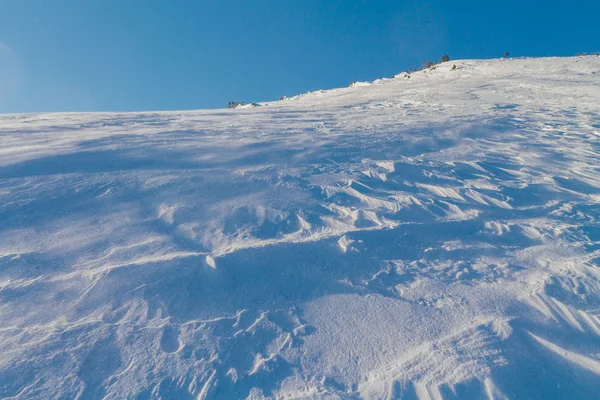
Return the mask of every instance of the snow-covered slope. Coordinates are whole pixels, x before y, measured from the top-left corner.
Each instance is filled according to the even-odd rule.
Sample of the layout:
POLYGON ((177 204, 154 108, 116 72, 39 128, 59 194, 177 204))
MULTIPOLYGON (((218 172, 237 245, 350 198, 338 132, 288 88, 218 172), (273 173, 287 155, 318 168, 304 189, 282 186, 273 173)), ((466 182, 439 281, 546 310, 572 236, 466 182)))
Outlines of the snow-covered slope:
POLYGON ((595 57, 450 62, 429 71, 314 93, 246 109, 163 113, 8 115, 0 117, 0 397, 24 399, 192 399, 293 398, 389 399, 393 398, 600 399, 600 59, 595 57))

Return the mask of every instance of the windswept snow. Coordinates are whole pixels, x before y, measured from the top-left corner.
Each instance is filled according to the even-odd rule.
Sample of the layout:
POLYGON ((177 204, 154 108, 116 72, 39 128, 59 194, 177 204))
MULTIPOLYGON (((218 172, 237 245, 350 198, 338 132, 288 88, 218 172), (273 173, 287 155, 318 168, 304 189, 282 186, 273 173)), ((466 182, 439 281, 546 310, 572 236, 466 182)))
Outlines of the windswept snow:
POLYGON ((0 115, 0 351, 0 398, 158 399, 327 398, 339 399, 452 398, 529 399, 598 399, 600 391, 600 58, 594 57, 451 62, 428 71, 302 95, 254 108, 160 113, 0 115))

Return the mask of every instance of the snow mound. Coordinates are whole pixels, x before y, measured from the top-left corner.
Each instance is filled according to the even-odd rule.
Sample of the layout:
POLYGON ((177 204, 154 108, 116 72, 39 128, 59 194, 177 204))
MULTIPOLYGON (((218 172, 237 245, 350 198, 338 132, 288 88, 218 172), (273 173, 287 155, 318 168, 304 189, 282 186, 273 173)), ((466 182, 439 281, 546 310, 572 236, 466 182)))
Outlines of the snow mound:
POLYGON ((327 91, 319 91, 233 113, 222 110, 154 113, 0 115, 0 362, 0 397, 22 399, 73 398, 197 399, 330 398, 334 399, 459 398, 595 399, 600 397, 600 70, 599 57, 456 61, 457 71, 444 64, 433 70, 327 91))

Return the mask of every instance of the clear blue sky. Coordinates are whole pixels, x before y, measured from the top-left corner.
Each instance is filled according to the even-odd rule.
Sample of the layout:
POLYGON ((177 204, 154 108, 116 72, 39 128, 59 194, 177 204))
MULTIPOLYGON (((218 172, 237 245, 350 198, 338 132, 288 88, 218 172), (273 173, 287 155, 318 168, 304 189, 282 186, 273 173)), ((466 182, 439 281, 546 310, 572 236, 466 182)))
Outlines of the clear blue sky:
POLYGON ((192 1, 187 0, 0 0, 0 112, 169 110, 224 107, 229 100, 264 101, 316 89, 344 86, 353 81, 388 76, 447 53, 452 59, 500 57, 506 50, 515 56, 560 56, 600 50, 600 1, 485 1, 271 0, 192 1))

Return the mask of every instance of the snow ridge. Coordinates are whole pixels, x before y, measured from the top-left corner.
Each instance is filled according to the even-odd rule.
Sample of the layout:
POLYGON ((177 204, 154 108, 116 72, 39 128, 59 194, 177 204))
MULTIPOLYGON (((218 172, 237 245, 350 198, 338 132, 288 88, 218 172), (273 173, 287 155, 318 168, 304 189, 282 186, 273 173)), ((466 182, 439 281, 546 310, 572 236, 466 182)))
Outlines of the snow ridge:
POLYGON ((552 398, 599 399, 600 395, 600 57, 457 61, 430 70, 328 91, 315 92, 255 107, 226 110, 152 113, 0 115, 0 362, 0 397, 19 399, 73 398, 198 399, 325 398, 341 399, 552 398))

